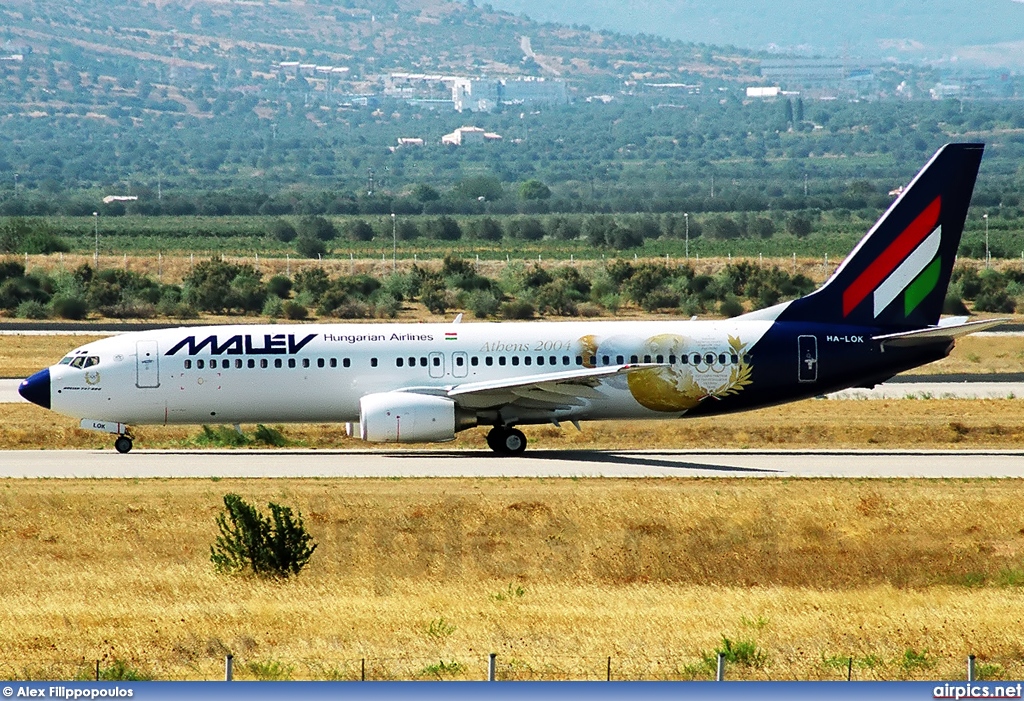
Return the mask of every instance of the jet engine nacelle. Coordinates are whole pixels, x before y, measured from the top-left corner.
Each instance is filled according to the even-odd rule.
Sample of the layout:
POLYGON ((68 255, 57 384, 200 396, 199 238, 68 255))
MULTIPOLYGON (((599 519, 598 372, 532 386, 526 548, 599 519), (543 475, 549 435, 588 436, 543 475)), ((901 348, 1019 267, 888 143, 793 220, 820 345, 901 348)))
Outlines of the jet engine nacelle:
POLYGON ((444 397, 403 392, 386 392, 366 395, 360 399, 360 435, 363 440, 374 442, 438 442, 454 440, 455 431, 476 426, 476 414, 469 414, 458 409, 452 400, 444 397))

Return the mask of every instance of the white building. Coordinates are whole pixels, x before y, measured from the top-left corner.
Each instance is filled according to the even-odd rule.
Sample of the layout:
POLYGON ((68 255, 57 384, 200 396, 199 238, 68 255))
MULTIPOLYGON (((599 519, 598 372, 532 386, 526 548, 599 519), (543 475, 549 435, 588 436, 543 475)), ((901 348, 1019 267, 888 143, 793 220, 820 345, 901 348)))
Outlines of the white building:
POLYGON ((465 126, 457 129, 453 132, 442 137, 442 144, 460 146, 464 145, 484 143, 490 141, 498 141, 502 140, 501 135, 494 133, 486 132, 482 128, 471 126, 465 126))

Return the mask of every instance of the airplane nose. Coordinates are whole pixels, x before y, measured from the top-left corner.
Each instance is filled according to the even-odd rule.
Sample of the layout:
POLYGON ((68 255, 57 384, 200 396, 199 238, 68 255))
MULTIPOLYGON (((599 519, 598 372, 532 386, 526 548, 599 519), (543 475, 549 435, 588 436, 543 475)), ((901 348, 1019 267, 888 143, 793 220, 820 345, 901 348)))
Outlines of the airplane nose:
POLYGON ((20 395, 26 400, 48 409, 51 409, 51 400, 50 373, 48 368, 38 372, 23 380, 18 389, 20 395))

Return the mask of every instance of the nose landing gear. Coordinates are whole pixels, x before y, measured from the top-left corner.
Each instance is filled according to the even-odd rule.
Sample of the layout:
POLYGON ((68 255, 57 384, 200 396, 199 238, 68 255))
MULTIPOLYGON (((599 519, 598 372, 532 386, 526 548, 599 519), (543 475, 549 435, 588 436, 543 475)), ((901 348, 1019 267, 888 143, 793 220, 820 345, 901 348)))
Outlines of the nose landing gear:
POLYGON ((131 450, 133 446, 133 438, 129 435, 121 435, 115 440, 114 447, 118 453, 125 454, 131 450))
POLYGON ((527 444, 527 440, 523 432, 513 427, 500 426, 496 426, 487 434, 487 444, 494 452, 500 455, 512 456, 521 454, 525 451, 527 444))

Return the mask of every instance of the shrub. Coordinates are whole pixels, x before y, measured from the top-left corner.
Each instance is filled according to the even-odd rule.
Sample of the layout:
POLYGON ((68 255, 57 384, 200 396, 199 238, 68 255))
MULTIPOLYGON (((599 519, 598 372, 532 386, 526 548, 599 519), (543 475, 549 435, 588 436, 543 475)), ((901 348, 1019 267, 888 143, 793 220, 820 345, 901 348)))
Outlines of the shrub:
POLYGON ((327 249, 325 244, 319 239, 309 236, 302 235, 298 238, 295 245, 297 253, 304 257, 314 259, 321 258, 327 254, 327 249))
POLYGON ((287 243, 295 239, 297 235, 295 228, 288 222, 282 219, 276 219, 269 223, 267 229, 269 235, 282 242, 287 243))
POLYGON ((283 300, 289 298, 292 286, 292 282, 288 277, 281 275, 275 275, 268 280, 267 285, 267 289, 270 294, 275 295, 283 300))
POLYGON ((734 317, 743 314, 744 310, 742 303, 735 296, 730 294, 722 301, 719 307, 719 312, 726 317, 734 317))
POLYGON ((502 317, 508 320, 525 320, 532 319, 535 314, 535 308, 531 303, 524 301, 511 301, 501 305, 500 309, 502 317))
POLYGON ((34 300, 28 300, 18 304, 16 311, 16 316, 20 318, 33 319, 44 319, 48 317, 47 309, 41 302, 34 300))
POLYGON ((293 301, 286 301, 282 306, 282 311, 285 318, 291 320, 305 320, 308 316, 308 309, 303 305, 293 301))
POLYGON ((293 517, 291 508, 272 503, 267 504, 272 514, 269 518, 235 494, 228 494, 223 497, 225 511, 215 519, 220 533, 211 547, 211 560, 219 572, 240 573, 249 571, 259 577, 284 578, 298 574, 308 562, 317 545, 305 529, 300 513, 293 517))
POLYGON ((54 315, 59 318, 73 320, 81 320, 86 318, 88 310, 85 300, 80 297, 63 296, 53 298, 51 303, 54 315))

